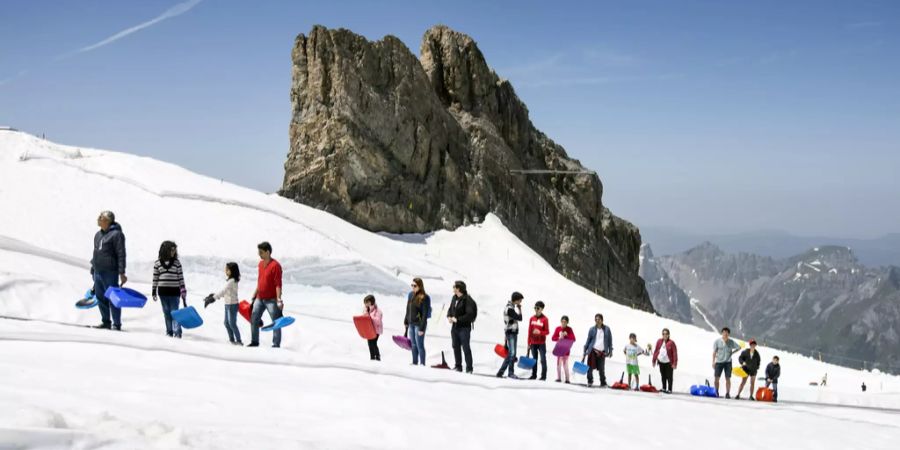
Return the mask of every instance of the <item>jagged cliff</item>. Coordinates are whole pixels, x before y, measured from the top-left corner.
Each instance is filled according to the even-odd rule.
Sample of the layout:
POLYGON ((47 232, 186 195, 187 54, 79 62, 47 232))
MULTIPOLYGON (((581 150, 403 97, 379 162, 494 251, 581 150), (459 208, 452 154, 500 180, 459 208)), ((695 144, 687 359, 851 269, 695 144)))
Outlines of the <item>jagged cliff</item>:
POLYGON ((615 301, 649 311, 653 309, 638 270, 641 240, 638 228, 603 207, 601 180, 594 174, 521 175, 511 169, 584 171, 580 163, 532 125, 526 108, 508 81, 502 79, 489 67, 473 39, 443 26, 435 26, 424 35, 418 60, 400 40, 390 35, 375 43, 344 29, 332 30, 317 26, 307 35, 298 35, 294 46, 291 97, 293 113, 290 129, 290 148, 281 195, 330 212, 366 229, 399 233, 421 233, 479 222, 489 213, 497 214, 506 226, 568 278, 615 301))

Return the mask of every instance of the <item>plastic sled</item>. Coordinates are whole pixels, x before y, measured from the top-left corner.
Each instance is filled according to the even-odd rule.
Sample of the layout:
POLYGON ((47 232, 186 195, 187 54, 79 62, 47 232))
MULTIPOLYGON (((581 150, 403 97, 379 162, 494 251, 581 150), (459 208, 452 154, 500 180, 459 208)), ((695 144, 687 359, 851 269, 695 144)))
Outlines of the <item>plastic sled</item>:
POLYGON ((111 287, 106 290, 104 295, 116 308, 142 308, 146 303, 147 297, 135 290, 127 288, 121 288, 111 287))
POLYGON ((447 363, 444 354, 443 350, 441 353, 442 360, 441 364, 434 365, 430 366, 433 368, 440 369, 450 369, 450 367, 447 363))
POLYGON ((172 318, 180 324, 184 328, 190 329, 198 327, 203 324, 202 318, 193 306, 172 311, 171 314, 172 318))
POLYGON ((358 316, 354 316, 353 319, 354 324, 359 335, 364 339, 368 340, 376 338, 377 334, 375 328, 374 323, 370 316, 366 315, 360 315, 358 316))
POLYGON ((614 383, 610 386, 611 389, 622 390, 629 390, 630 388, 629 384, 624 383, 624 371, 621 376, 619 381, 614 383))
POLYGON ((100 302, 94 294, 92 289, 86 292, 84 297, 80 300, 75 303, 76 308, 81 309, 89 309, 94 307, 100 302))
POLYGON ((718 397, 716 389, 710 386, 707 379, 705 385, 695 385, 691 386, 690 391, 691 395, 695 396, 708 397, 718 397))
POLYGON ((238 310, 239 310, 239 314, 249 322, 250 322, 251 318, 252 307, 251 303, 246 300, 240 300, 238 310))
POLYGON ((392 337, 394 343, 400 347, 406 350, 411 350, 412 345, 410 339, 405 336, 396 335, 392 337))
POLYGON ((756 397, 755 397, 757 401, 768 402, 772 402, 774 399, 774 390, 770 388, 762 387, 758 388, 756 393, 756 397))
POLYGON ((505 345, 501 344, 496 344, 494 348, 494 352, 501 358, 506 359, 508 356, 508 351, 505 345))
POLYGON ((652 376, 648 374, 648 383, 644 385, 639 386, 639 390, 643 392, 655 393, 659 392, 657 388, 654 388, 656 387, 652 385, 652 376))
POLYGON ((532 358, 523 356, 519 358, 517 365, 519 368, 529 370, 535 367, 537 361, 532 358))
POLYGON ((284 316, 275 320, 272 324, 259 328, 263 331, 271 331, 280 329, 288 326, 294 323, 295 319, 290 316, 284 316))
POLYGON ((741 366, 733 367, 732 374, 740 378, 746 378, 749 376, 748 375, 745 370, 741 366))
POLYGON ((573 344, 575 340, 567 339, 562 339, 557 342, 552 351, 552 354, 557 357, 562 357, 568 355, 573 344))
POLYGON ((579 374, 583 375, 587 374, 589 370, 589 366, 582 361, 576 361, 573 366, 573 372, 579 374))

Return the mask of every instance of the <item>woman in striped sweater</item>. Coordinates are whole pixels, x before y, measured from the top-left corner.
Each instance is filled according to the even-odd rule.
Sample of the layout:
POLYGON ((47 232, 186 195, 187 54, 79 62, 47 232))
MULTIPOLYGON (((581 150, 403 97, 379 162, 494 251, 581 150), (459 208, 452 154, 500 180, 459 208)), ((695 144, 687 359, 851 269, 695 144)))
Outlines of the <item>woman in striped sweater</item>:
POLYGON ((161 301, 165 322, 167 336, 182 337, 181 327, 172 317, 171 312, 179 309, 179 297, 186 308, 186 291, 182 268, 177 255, 177 245, 171 241, 164 241, 160 247, 158 258, 154 265, 153 273, 152 296, 154 301, 161 301))

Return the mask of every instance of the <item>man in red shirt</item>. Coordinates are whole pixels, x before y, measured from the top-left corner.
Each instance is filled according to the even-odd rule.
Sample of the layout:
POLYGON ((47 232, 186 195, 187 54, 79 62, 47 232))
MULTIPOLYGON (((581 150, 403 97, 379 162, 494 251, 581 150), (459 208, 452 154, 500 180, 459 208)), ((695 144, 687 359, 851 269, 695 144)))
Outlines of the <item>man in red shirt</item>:
MULTIPOLYGON (((262 316, 263 310, 267 310, 273 322, 282 316, 282 312, 284 305, 282 301, 282 269, 279 262, 271 257, 273 247, 267 242, 258 243, 258 253, 261 260, 258 265, 258 284, 252 298, 253 302, 251 316, 251 342, 247 347, 259 347, 259 326, 262 322, 262 316)), ((273 348, 279 348, 281 341, 281 330, 276 328, 273 332, 273 348)))
MULTIPOLYGON (((542 312, 545 306, 541 300, 535 303, 535 315, 529 320, 528 335, 528 342, 532 358, 537 359, 540 355, 541 373, 540 381, 545 381, 547 372, 546 353, 546 336, 550 333, 549 328, 549 320, 542 312)), ((533 380, 537 378, 537 363, 532 370, 532 374, 529 379, 533 380)))

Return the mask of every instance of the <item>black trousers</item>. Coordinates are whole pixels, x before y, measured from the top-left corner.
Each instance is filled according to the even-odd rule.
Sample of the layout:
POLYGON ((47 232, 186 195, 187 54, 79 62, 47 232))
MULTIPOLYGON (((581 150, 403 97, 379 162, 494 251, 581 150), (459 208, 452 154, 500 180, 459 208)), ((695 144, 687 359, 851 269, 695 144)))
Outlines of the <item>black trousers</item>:
POLYGON ((466 372, 473 372, 473 363, 472 354, 470 346, 470 341, 471 329, 469 328, 458 327, 454 326, 451 330, 451 338, 455 361, 454 365, 454 369, 458 370, 462 370, 462 356, 465 355, 466 372))
POLYGON ((673 382, 673 369, 671 363, 666 363, 658 362, 662 383, 662 390, 666 390, 671 391, 673 382))
MULTIPOLYGON (((533 344, 529 346, 532 357, 536 360, 540 359, 539 360, 541 367, 541 375, 540 379, 545 381, 547 372, 546 353, 546 344, 533 344)), ((536 378, 537 372, 537 361, 536 363, 532 370, 532 378, 536 378)))
POLYGON ((376 335, 376 337, 372 339, 367 340, 370 354, 370 360, 380 360, 380 352, 377 343, 378 339, 381 335, 376 335))
POLYGON ((593 384, 593 370, 595 369, 599 371, 599 379, 602 386, 607 386, 607 381, 605 371, 605 360, 606 358, 604 353, 596 350, 591 350, 591 351, 588 357, 588 361, 589 369, 587 375, 588 384, 593 384))

